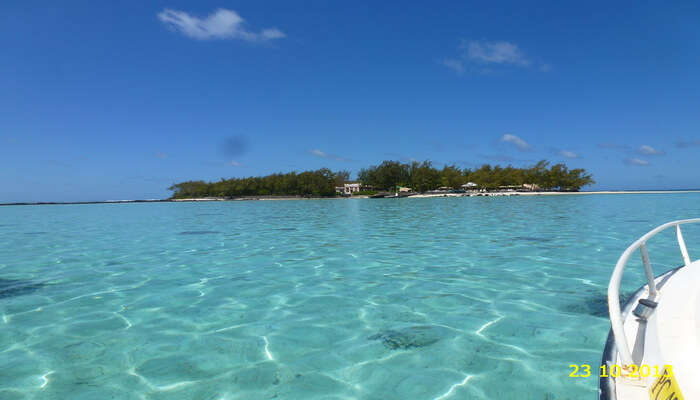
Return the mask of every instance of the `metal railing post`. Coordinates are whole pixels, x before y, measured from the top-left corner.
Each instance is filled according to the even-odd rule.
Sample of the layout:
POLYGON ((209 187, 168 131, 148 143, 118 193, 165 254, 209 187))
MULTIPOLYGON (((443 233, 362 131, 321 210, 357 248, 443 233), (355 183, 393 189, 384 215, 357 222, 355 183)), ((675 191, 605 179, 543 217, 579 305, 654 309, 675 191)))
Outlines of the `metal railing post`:
POLYGON ((691 262, 685 242, 681 231, 680 224, 676 225, 676 230, 677 238, 681 253, 683 259, 684 265, 689 265, 691 262))
POLYGON ((619 288, 625 263, 619 261, 613 273, 608 290, 608 301, 611 326, 614 336, 617 348, 621 359, 621 363, 625 366, 632 364, 632 356, 627 341, 624 329, 619 300, 619 288))
POLYGON ((651 297, 655 297, 657 295, 657 291, 654 274, 651 265, 645 242, 641 244, 640 249, 641 254, 646 276, 648 281, 649 293, 651 297))

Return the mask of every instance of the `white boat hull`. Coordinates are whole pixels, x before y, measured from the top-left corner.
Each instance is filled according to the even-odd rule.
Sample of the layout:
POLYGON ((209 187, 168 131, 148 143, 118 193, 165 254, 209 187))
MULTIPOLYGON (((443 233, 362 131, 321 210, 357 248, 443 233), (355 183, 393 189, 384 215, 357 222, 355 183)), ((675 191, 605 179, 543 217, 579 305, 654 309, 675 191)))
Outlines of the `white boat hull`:
POLYGON ((683 394, 677 398, 690 399, 700 399, 700 383, 697 372, 697 361, 700 356, 700 260, 667 272, 655 278, 658 294, 650 297, 648 285, 645 285, 634 294, 624 306, 622 313, 625 335, 631 349, 633 365, 644 373, 631 373, 620 370, 623 363, 617 348, 612 330, 609 335, 601 364, 609 376, 617 365, 619 376, 600 377, 600 399, 609 400, 644 400, 655 399, 651 390, 667 366, 671 366, 674 379, 683 394), (656 307, 648 310, 649 314, 646 319, 637 317, 633 312, 641 299, 651 298, 657 303, 656 307))

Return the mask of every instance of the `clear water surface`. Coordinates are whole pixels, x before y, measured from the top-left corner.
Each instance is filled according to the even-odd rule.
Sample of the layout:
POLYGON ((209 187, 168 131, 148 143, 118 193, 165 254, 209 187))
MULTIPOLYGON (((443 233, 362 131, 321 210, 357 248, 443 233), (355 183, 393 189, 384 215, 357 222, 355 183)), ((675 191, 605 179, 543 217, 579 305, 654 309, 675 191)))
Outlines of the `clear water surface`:
MULTIPOLYGON (((0 206, 0 397, 4 399, 434 399, 595 399, 598 378, 569 378, 569 364, 598 364, 608 329, 604 294, 614 262, 626 247, 646 231, 669 220, 700 216, 700 194, 651 194, 491 198, 382 199, 32 206, 0 206)), ((650 242, 650 255, 658 273, 678 265, 681 260, 671 231, 650 242)), ((634 259, 624 277, 627 291, 642 284, 641 261, 634 259)), ((700 251, 700 227, 685 229, 690 250, 700 251)))

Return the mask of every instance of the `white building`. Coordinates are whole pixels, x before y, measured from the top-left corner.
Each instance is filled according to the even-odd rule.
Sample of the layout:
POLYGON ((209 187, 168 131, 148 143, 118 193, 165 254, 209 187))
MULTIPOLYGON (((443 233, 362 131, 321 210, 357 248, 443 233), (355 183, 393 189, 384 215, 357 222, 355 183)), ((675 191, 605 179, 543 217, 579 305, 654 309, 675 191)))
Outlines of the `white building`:
POLYGON ((359 191, 363 190, 363 186, 359 183, 345 183, 343 187, 343 194, 346 195, 351 195, 354 193, 361 192, 359 191))

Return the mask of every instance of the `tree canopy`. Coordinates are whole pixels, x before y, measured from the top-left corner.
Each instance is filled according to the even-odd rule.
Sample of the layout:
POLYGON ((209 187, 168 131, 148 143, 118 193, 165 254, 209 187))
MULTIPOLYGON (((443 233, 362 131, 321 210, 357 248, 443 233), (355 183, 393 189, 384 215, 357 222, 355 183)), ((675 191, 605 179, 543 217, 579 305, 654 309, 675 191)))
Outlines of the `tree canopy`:
POLYGON ((243 196, 266 195, 291 196, 300 195, 325 197, 335 195, 335 187, 340 186, 349 179, 349 171, 334 172, 328 169, 324 168, 318 170, 301 172, 279 173, 261 177, 255 177, 222 179, 216 182, 192 181, 177 183, 167 189, 174 191, 172 198, 223 197, 239 197, 243 196))
POLYGON ((569 169, 565 164, 557 164, 550 166, 549 162, 543 160, 530 167, 518 168, 509 165, 505 167, 487 164, 475 169, 461 169, 454 165, 446 165, 440 170, 433 167, 430 161, 406 163, 402 163, 395 161, 385 161, 381 164, 360 170, 358 174, 359 180, 365 185, 374 187, 381 190, 390 190, 398 186, 408 186, 419 192, 436 189, 443 186, 457 189, 462 185, 468 182, 474 182, 481 188, 490 190, 505 186, 521 186, 525 184, 533 184, 544 190, 578 191, 581 187, 594 183, 593 177, 583 169, 569 169))
MULTIPOLYGON (((399 186, 407 186, 418 192, 433 190, 442 187, 458 188, 468 182, 474 182, 481 188, 491 190, 506 186, 536 185, 543 190, 579 191, 581 187, 595 183, 591 175, 583 169, 569 169, 565 164, 555 164, 550 166, 549 162, 543 160, 530 167, 522 168, 485 164, 475 169, 461 169, 455 165, 446 165, 441 169, 434 168, 430 161, 404 163, 389 160, 377 165, 361 169, 358 173, 358 178, 362 185, 381 190, 392 190, 399 186)), ((221 197, 262 196, 267 195, 290 196, 335 196, 335 186, 341 186, 350 179, 349 171, 334 171, 324 168, 318 170, 299 172, 279 173, 266 176, 223 179, 215 182, 189 181, 174 184, 168 189, 173 191, 173 198, 221 197)))

